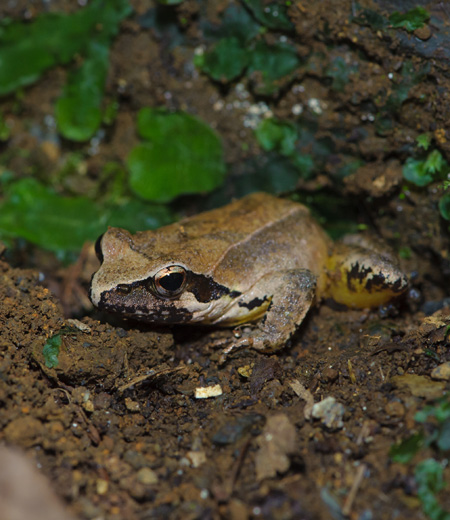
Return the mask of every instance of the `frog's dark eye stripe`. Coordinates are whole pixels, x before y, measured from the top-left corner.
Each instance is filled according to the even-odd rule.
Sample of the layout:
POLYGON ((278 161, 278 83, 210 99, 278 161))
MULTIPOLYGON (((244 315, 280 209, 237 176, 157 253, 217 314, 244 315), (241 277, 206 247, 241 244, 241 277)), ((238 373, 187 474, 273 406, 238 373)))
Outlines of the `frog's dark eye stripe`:
POLYGON ((154 276, 154 287, 159 295, 168 298, 172 298, 178 296, 184 289, 186 284, 187 276, 186 270, 182 266, 173 265, 162 269, 154 276))

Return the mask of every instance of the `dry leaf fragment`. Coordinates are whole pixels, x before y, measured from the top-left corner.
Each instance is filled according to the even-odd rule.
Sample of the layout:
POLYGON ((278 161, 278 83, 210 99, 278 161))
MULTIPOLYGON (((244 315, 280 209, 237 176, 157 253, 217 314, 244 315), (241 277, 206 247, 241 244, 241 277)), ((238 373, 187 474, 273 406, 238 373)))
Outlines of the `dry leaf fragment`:
POLYGON ((256 477, 259 482, 265 478, 275 477, 277 473, 284 473, 289 469, 290 463, 289 456, 295 452, 297 447, 297 437, 296 430, 285 414, 278 414, 268 418, 262 434, 256 439, 259 446, 259 450, 256 456, 256 477))
POLYGON ((298 397, 299 397, 306 402, 303 412, 304 416, 307 421, 311 419, 312 408, 314 404, 314 398, 310 391, 296 379, 289 382, 289 385, 298 397))

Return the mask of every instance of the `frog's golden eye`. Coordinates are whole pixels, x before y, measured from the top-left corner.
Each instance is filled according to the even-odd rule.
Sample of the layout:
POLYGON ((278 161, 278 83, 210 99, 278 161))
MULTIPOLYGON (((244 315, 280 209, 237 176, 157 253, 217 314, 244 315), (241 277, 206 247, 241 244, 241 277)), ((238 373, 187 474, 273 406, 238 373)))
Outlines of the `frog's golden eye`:
POLYGON ((182 266, 172 265, 174 266, 169 266, 162 269, 154 276, 154 285, 156 290, 159 295, 168 298, 176 297, 183 291, 186 284, 187 276, 186 270, 182 266))

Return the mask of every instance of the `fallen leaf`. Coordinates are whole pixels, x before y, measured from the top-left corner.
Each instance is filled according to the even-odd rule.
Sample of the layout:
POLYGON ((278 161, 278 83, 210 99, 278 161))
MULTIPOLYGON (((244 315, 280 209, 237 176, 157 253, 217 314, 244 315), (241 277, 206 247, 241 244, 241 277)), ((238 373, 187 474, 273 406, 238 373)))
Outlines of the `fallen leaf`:
POLYGON ((259 446, 259 450, 256 456, 256 477, 258 481, 275 476, 279 473, 284 473, 289 469, 290 463, 289 456, 295 452, 297 447, 297 437, 296 430, 285 414, 278 414, 268 418, 262 434, 256 439, 259 446))

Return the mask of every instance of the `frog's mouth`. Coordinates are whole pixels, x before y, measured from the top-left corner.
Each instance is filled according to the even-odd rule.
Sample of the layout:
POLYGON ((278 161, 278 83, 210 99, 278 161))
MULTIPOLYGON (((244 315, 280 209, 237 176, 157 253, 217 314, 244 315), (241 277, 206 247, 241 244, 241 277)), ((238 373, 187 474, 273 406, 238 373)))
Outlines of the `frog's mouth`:
POLYGON ((187 271, 186 276, 187 280, 183 291, 174 297, 165 297, 158 293, 155 286, 153 277, 129 283, 123 283, 102 292, 99 299, 93 302, 99 309, 149 323, 176 324, 203 322, 211 324, 217 322, 217 317, 223 314, 223 307, 228 307, 233 300, 242 293, 232 290, 214 281, 211 277, 187 271))
POLYGON ((164 300, 156 298, 152 295, 149 295, 147 291, 141 290, 135 290, 126 295, 120 291, 124 289, 111 289, 113 290, 103 292, 97 305, 99 309, 112 313, 120 315, 140 321, 151 323, 175 324, 192 322, 193 317, 193 313, 184 306, 180 306, 179 301, 173 300, 164 300))

